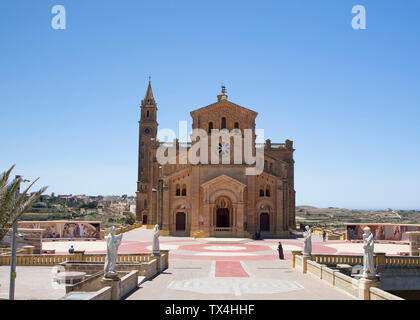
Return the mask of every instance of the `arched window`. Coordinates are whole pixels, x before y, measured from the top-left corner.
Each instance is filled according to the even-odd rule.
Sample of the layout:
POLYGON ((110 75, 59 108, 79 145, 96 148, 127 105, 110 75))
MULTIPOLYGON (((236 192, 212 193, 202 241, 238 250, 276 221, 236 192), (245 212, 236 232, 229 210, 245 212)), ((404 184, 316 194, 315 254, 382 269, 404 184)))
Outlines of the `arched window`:
POLYGON ((182 187, 182 196, 186 196, 187 194, 186 186, 185 183, 182 187))
POLYGON ((239 123, 237 122, 235 122, 234 127, 235 129, 239 129, 239 123))
POLYGON ((270 187, 271 186, 267 185, 265 195, 267 196, 265 197, 270 197, 270 187))
POLYGON ((147 117, 149 117, 149 110, 147 110, 146 118, 147 117))
POLYGON ((273 163, 270 163, 270 172, 274 171, 273 170, 273 163))
POLYGON ((144 200, 144 208, 147 208, 147 200, 144 200))
POLYGON ((176 196, 180 196, 181 195, 180 192, 180 186, 178 183, 176 186, 176 196))
POLYGON ((226 127, 226 118, 224 117, 222 117, 221 122, 221 129, 225 129, 226 127))
POLYGON ((264 162, 264 169, 267 170, 268 170, 268 164, 266 159, 264 162))
POLYGON ((264 197, 264 190, 262 186, 260 186, 259 196, 262 197, 264 197))
POLYGON ((211 130, 213 129, 213 122, 209 122, 208 131, 209 134, 211 134, 211 130))

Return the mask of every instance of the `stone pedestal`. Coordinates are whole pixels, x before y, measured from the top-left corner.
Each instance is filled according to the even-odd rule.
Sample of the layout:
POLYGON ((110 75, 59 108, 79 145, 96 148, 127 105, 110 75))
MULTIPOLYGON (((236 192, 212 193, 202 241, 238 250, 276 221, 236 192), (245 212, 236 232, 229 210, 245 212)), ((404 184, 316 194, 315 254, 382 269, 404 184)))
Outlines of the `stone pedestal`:
POLYGON ((370 288, 373 287, 380 287, 380 282, 375 278, 363 278, 363 277, 359 279, 358 283, 359 295, 359 299, 362 300, 370 300, 370 288))
POLYGON ((160 251, 153 251, 153 255, 158 257, 159 255, 160 257, 160 251))
POLYGON ((296 264, 296 255, 302 255, 302 251, 300 250, 293 250, 291 251, 292 257, 292 268, 295 268, 296 264))
POLYGON ((311 260, 311 256, 304 254, 303 253, 302 260, 302 273, 307 273, 307 261, 310 260, 311 260))
POLYGON ((118 276, 113 278, 103 277, 101 280, 101 284, 102 282, 103 286, 107 286, 111 287, 111 300, 120 300, 121 292, 121 281, 119 277, 118 276))
POLYGON ((409 237, 409 244, 410 242, 409 252, 410 256, 418 256, 420 252, 420 232, 416 231, 417 232, 407 232, 407 233, 409 237))

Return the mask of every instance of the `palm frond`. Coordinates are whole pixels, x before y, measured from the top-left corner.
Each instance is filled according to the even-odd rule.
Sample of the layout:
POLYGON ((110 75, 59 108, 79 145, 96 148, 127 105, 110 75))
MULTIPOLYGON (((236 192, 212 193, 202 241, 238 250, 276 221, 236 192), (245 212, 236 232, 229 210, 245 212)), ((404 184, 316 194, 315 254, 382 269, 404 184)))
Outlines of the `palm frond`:
POLYGON ((8 184, 9 177, 14 167, 14 165, 8 170, 0 175, 0 242, 8 232, 9 227, 19 220, 22 215, 32 207, 32 206, 46 190, 47 186, 42 188, 28 197, 28 193, 31 187, 37 182, 39 178, 32 182, 21 194, 17 194, 23 178, 18 177, 8 184))

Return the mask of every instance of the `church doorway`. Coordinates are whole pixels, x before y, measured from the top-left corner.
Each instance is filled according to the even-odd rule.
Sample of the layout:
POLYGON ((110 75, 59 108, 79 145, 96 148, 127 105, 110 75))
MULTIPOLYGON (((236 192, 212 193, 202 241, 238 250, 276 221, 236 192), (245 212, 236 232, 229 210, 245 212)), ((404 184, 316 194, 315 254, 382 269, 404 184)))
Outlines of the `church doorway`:
POLYGON ((216 212, 216 227, 230 227, 229 218, 229 209, 227 208, 218 208, 216 212))
POLYGON ((142 218, 142 223, 143 225, 147 225, 147 216, 145 213, 142 218))
POLYGON ((269 214, 267 213, 261 213, 260 216, 260 231, 270 231, 270 227, 269 214))
POLYGON ((186 216, 184 212, 178 212, 176 215, 176 231, 185 231, 186 227, 186 216))

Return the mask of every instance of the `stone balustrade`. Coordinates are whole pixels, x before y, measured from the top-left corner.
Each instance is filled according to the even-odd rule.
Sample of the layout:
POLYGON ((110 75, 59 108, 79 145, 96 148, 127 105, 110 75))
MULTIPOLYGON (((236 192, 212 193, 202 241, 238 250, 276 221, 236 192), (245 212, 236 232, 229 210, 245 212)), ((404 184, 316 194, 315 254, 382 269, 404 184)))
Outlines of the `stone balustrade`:
POLYGON ((232 232, 233 228, 231 227, 215 227, 214 230, 216 232, 232 232))
MULTIPOLYGON (((301 251, 292 251, 292 268, 312 275, 327 282, 331 285, 347 292, 356 298, 364 300, 404 300, 379 288, 382 282, 382 277, 380 282, 373 279, 362 279, 353 278, 340 272, 339 270, 334 269, 329 265, 363 265, 363 256, 341 255, 320 255, 316 254, 311 256, 304 256, 301 251)), ((375 267, 382 272, 382 276, 386 276, 387 269, 392 273, 395 268, 404 267, 404 270, 412 270, 416 271, 420 264, 420 257, 414 256, 388 256, 384 253, 375 253, 375 267)), ((397 275, 401 274, 401 270, 397 270, 397 275)), ((389 282, 386 277, 383 280, 389 282)))
POLYGON ((312 255, 312 260, 318 263, 323 264, 341 264, 358 265, 363 264, 363 256, 347 255, 312 255))
MULTIPOLYGON (((378 253, 373 254, 375 255, 375 266, 401 266, 420 267, 420 256, 388 256, 384 253, 378 253)), ((311 256, 311 260, 317 263, 322 264, 329 265, 338 264, 359 265, 363 265, 363 255, 333 255, 319 254, 315 254, 311 256)), ((294 268, 296 264, 296 256, 302 255, 302 251, 292 251, 292 267, 294 268)))
MULTIPOLYGON (((106 254, 85 254, 81 252, 80 253, 60 255, 17 255, 16 260, 16 264, 19 266, 28 266, 32 265, 41 266, 54 266, 63 262, 69 261, 70 262, 105 262, 106 254)), ((117 263, 136 263, 149 262, 154 259, 153 255, 146 253, 142 254, 119 254, 117 258, 117 263)), ((0 265, 10 265, 10 255, 6 256, 0 256, 0 265)))

